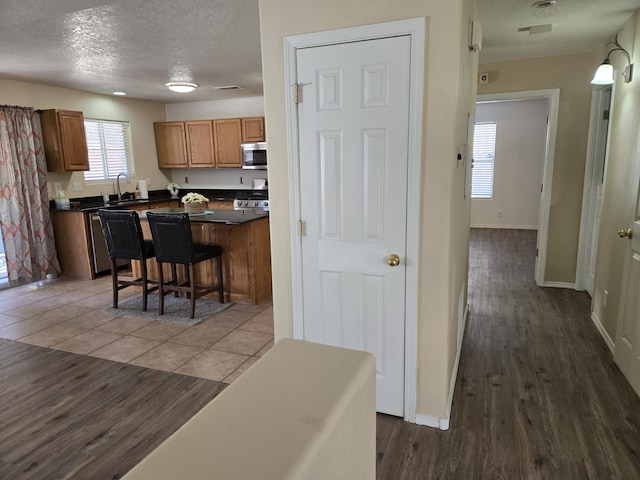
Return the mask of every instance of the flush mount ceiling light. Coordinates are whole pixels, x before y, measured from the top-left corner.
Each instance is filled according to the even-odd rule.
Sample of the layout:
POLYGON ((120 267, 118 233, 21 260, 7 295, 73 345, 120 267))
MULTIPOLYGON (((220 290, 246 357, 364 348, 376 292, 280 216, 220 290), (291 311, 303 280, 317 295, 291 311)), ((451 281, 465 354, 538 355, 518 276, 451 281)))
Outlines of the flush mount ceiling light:
POLYGON ((126 96, 126 92, 120 91, 115 91, 114 90, 113 95, 120 96, 126 96))
POLYGON ((556 0, 542 0, 534 3, 532 6, 536 8, 547 8, 555 5, 556 4, 556 0))
POLYGON ((199 86, 195 83, 183 82, 169 82, 164 85, 174 92, 182 93, 186 93, 191 92, 199 86))
POLYGON ((619 31, 616 35, 614 42, 609 42, 615 46, 615 47, 608 52, 607 56, 603 62, 598 68, 590 84, 599 85, 609 85, 614 83, 613 70, 613 66, 611 65, 610 54, 616 51, 620 51, 625 54, 628 64, 622 73, 625 83, 629 83, 632 79, 633 66, 628 51, 621 46, 618 41, 619 31))

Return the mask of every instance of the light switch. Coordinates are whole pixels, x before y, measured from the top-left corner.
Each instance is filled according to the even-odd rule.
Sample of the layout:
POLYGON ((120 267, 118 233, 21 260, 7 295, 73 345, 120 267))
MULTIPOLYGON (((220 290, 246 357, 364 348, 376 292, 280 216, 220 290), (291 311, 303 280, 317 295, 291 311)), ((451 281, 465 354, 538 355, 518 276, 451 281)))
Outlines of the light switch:
POLYGON ((77 192, 82 190, 82 187, 81 182, 73 182, 73 190, 77 192))

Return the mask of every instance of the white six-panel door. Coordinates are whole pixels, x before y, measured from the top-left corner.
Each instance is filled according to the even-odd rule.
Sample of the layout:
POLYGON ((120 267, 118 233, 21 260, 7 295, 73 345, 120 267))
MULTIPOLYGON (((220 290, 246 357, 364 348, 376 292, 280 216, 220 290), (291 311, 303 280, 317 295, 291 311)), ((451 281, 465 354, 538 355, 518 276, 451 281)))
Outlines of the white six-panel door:
POLYGON ((402 416, 404 393, 405 277, 409 98, 410 42, 409 35, 297 50, 297 82, 302 84, 298 116, 302 234, 303 324, 305 340, 371 352, 377 361, 377 409, 381 412, 402 416), (394 256, 398 256, 399 264, 393 267, 394 256))
POLYGON ((627 252, 625 271, 623 276, 621 309, 618 321, 616 337, 614 359, 638 395, 640 395, 640 262, 640 142, 639 140, 635 160, 634 190, 628 192, 635 203, 635 211, 633 221, 630 225, 626 225, 619 233, 621 242, 631 242, 626 246, 627 252))

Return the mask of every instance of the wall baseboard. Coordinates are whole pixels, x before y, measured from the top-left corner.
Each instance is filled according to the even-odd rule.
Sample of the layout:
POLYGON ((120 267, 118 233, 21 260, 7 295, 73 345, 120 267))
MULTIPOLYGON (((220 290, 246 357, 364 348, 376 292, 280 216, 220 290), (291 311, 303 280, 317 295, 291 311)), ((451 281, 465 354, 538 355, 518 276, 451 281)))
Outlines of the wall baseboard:
POLYGON ((544 282, 543 287, 558 288, 570 289, 577 290, 576 284, 574 283, 562 282, 544 282))
POLYGON ((494 224, 490 224, 480 225, 472 224, 470 228, 476 228, 499 229, 510 229, 531 230, 535 230, 539 229, 537 225, 533 226, 529 225, 510 225, 494 224))
MULTIPOLYGON (((457 351, 456 357, 452 373, 445 417, 439 417, 423 414, 416 414, 415 419, 415 423, 419 425, 426 426, 443 430, 448 430, 450 426, 450 421, 453 398, 461 354, 462 346, 462 342, 457 351)), ((463 316, 462 328, 463 336, 465 330, 470 308, 469 304, 467 304, 463 316)))
POLYGON ((603 326, 595 312, 591 312, 591 318, 593 322, 612 354, 613 355, 615 351, 615 344, 603 326))

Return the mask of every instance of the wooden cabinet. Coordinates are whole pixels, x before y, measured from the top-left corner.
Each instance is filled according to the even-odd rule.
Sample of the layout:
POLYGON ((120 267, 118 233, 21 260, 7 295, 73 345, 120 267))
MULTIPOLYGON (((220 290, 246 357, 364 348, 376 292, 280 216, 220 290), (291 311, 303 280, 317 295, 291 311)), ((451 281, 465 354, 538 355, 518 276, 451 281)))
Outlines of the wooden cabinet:
POLYGON ((216 160, 214 150, 213 121, 190 121, 185 123, 188 162, 189 168, 212 168, 216 166, 216 160))
POLYGON ((63 276, 73 277, 85 279, 95 279, 89 224, 89 213, 74 211, 64 211, 52 210, 51 217, 54 232, 57 255, 61 268, 63 276))
POLYGON ((264 117, 250 117, 241 119, 242 127, 242 143, 261 142, 265 141, 264 117))
POLYGON ((233 210, 233 200, 210 200, 207 204, 207 209, 210 210, 233 210))
POLYGON ((216 159, 216 168, 242 168, 242 155, 240 146, 242 142, 241 125, 241 120, 238 118, 232 119, 213 120, 213 124, 216 159))
POLYGON ((240 144, 250 142, 265 141, 264 117, 247 117, 241 118, 178 122, 158 122, 154 123, 158 161, 159 168, 242 168, 242 154, 240 144))
POLYGON ((159 168, 187 168, 188 164, 186 142, 185 126, 184 122, 156 122, 154 124, 158 164, 159 168))
POLYGON ((87 144, 84 126, 84 120, 82 112, 50 109, 40 112, 43 142, 48 172, 84 171, 89 170, 89 162, 87 144))
MULTIPOLYGON (((224 252, 222 257, 225 301, 253 305, 262 303, 272 298, 272 291, 269 218, 264 218, 242 224, 227 224, 191 221, 191 228, 194 242, 221 246, 224 252)), ((214 260, 207 260, 193 266, 196 284, 210 285, 216 277, 216 266, 214 260)), ((156 259, 148 259, 147 264, 149 279, 158 279, 156 259)), ((148 222, 144 220, 141 222, 144 238, 151 238, 148 222)), ((140 263, 134 260, 132 264, 132 275, 140 277, 140 263)), ((165 279, 170 277, 169 265, 164 266, 165 279)), ((204 297, 218 300, 218 293, 214 292, 204 297)), ((183 269, 178 267, 178 277, 183 281, 183 269)))

